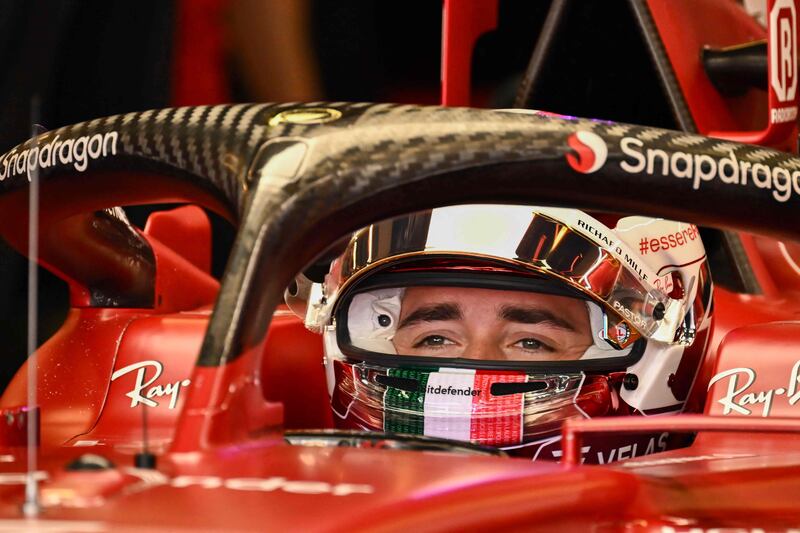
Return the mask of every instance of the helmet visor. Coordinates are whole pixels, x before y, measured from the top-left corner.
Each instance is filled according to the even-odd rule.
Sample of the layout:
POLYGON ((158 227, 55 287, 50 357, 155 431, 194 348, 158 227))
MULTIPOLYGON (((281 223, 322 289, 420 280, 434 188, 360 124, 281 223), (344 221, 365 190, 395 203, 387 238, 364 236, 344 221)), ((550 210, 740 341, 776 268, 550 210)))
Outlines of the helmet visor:
MULTIPOLYGON (((358 291, 358 285, 372 273, 407 262, 449 257, 499 263, 508 267, 561 282, 575 292, 601 306, 611 322, 611 327, 623 322, 627 330, 643 337, 669 343, 676 343, 676 333, 683 315, 682 301, 672 299, 657 287, 657 276, 638 260, 636 254, 619 241, 614 241, 609 230, 589 232, 581 220, 564 222, 549 215, 558 210, 533 209, 515 206, 470 206, 463 217, 459 216, 461 207, 445 208, 413 215, 371 226, 355 235, 343 256, 336 279, 328 279, 332 288, 331 299, 358 291)), ((621 335, 607 339, 621 349, 635 341, 637 335, 621 335)))
POLYGON ((640 352, 632 349, 639 335, 615 314, 608 315, 598 304, 560 282, 543 278, 494 272, 399 272, 377 275, 367 284, 341 302, 336 321, 336 336, 340 351, 358 359, 373 361, 382 356, 388 366, 409 364, 411 360, 435 360, 443 364, 463 363, 469 366, 521 365, 519 363, 551 364, 574 368, 577 361, 586 362, 577 367, 590 368, 627 365, 640 352))

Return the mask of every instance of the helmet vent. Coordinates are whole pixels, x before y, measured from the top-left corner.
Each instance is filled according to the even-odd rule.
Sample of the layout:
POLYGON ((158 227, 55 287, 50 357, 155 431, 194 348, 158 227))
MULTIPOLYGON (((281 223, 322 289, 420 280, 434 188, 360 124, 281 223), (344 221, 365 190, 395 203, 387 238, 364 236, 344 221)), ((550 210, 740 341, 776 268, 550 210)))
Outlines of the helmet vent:
POLYGON ((502 396, 515 394, 519 394, 544 390, 548 387, 547 383, 540 381, 533 381, 531 382, 501 383, 493 383, 491 386, 490 391, 493 396, 502 396))
POLYGON ((416 379, 379 374, 375 376, 377 382, 388 387, 391 387, 409 392, 419 392, 419 381, 416 379))

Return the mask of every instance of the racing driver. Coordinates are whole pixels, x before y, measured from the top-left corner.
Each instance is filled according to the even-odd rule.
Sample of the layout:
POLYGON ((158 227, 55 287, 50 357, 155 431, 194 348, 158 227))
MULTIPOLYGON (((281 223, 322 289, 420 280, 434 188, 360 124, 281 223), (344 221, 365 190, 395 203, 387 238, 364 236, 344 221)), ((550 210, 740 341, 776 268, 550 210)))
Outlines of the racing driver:
MULTIPOLYGON (((312 284, 304 297, 286 299, 312 329, 324 334, 326 374, 336 426, 341 428, 432 436, 500 447, 517 455, 543 459, 559 459, 559 426, 567 418, 680 412, 698 369, 710 328, 712 288, 705 252, 696 227, 685 223, 642 217, 621 217, 612 228, 587 213, 572 209, 491 205, 469 205, 438 208, 376 223, 355 233, 321 284, 312 284), (659 245, 644 247, 655 239, 659 245)), ((604 462, 668 449, 670 440, 666 433, 649 435, 604 435, 584 441, 584 461, 604 462)))

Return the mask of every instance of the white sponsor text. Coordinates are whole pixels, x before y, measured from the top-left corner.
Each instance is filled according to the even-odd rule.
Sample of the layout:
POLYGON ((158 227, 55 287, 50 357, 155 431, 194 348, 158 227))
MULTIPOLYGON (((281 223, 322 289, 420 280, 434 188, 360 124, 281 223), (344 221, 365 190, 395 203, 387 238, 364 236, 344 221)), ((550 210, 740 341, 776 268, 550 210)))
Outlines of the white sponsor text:
POLYGON ((717 374, 709 381, 709 389, 716 383, 727 378, 727 388, 724 395, 716 401, 723 406, 723 415, 727 415, 733 412, 744 415, 750 415, 754 411, 747 407, 761 405, 761 417, 768 417, 775 397, 782 396, 787 397, 789 405, 795 405, 800 399, 800 359, 791 369, 787 386, 758 391, 748 391, 756 379, 756 372, 752 369, 743 367, 730 369, 717 374))
POLYGON ((118 132, 110 132, 81 136, 61 141, 59 134, 48 142, 19 151, 15 149, 5 154, 0 161, 0 182, 13 176, 25 174, 30 182, 31 176, 37 169, 42 169, 57 165, 72 165, 75 170, 82 172, 87 169, 90 161, 117 154, 118 132))
POLYGON ((180 380, 162 385, 157 385, 150 387, 163 373, 163 365, 159 362, 152 359, 131 364, 114 372, 111 377, 111 382, 131 372, 137 371, 134 389, 125 394, 131 399, 130 407, 135 407, 140 404, 151 407, 156 407, 160 404, 151 398, 166 396, 170 397, 169 409, 173 409, 177 406, 178 397, 182 387, 187 387, 190 383, 189 379, 180 380), (147 380, 146 373, 148 368, 154 369, 152 376, 147 380))
POLYGON ((642 140, 631 137, 624 137, 620 142, 620 149, 630 159, 620 162, 621 169, 630 173, 645 173, 651 175, 673 176, 692 180, 692 186, 696 191, 703 183, 718 179, 728 185, 747 185, 749 179, 757 188, 771 190, 774 198, 780 202, 787 202, 793 191, 800 196, 800 170, 791 171, 781 167, 739 160, 733 151, 729 151, 727 157, 716 158, 706 154, 691 154, 679 151, 675 152, 654 148, 647 148, 642 140))

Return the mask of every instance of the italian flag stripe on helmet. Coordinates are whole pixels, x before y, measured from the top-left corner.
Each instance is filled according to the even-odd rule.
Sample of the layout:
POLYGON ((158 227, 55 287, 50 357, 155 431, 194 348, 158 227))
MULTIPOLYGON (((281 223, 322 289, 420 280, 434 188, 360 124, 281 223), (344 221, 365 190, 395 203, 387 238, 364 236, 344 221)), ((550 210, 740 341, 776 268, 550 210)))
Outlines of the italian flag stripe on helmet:
POLYGON ((418 381, 418 390, 413 392, 388 386, 384 396, 384 431, 469 441, 488 445, 512 442, 521 442, 524 394, 513 394, 497 396, 491 394, 491 384, 498 383, 525 382, 527 378, 523 372, 516 373, 487 371, 478 371, 470 369, 449 369, 431 372, 423 370, 403 369, 389 369, 388 374, 393 377, 410 378, 418 381))

